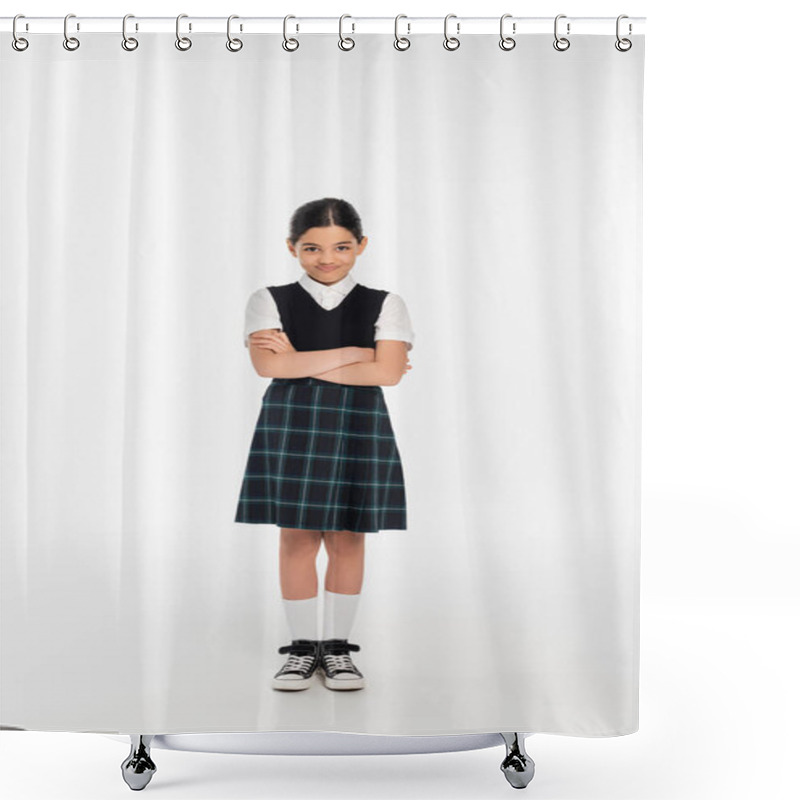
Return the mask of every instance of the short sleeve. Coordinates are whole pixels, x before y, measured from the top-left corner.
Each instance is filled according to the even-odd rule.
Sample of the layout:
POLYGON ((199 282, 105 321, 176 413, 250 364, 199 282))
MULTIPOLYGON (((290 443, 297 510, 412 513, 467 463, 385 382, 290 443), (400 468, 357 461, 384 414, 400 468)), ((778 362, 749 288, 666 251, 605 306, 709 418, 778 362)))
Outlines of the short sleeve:
POLYGON ((252 333, 259 330, 274 328, 283 328, 276 302, 268 288, 262 288, 253 293, 248 300, 245 313, 244 346, 249 347, 248 337, 252 333))
POLYGON ((404 301, 399 295, 389 292, 385 298, 381 311, 375 325, 375 340, 383 339, 400 340, 407 342, 407 350, 412 350, 415 336, 412 329, 410 317, 404 301))

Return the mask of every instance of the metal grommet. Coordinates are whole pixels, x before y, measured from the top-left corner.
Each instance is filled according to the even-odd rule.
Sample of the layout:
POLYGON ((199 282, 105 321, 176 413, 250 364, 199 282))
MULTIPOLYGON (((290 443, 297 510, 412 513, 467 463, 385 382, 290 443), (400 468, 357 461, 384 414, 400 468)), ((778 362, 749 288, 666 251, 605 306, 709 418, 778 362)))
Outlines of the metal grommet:
MULTIPOLYGON (((355 41, 349 37, 343 37, 342 27, 343 25, 343 20, 348 17, 352 19, 351 15, 347 14, 343 14, 339 19, 339 38, 338 45, 341 50, 345 51, 349 51, 353 49, 355 45, 355 41), (346 42, 350 44, 347 47, 345 44, 346 42)), ((352 32, 355 32, 355 24, 352 22, 352 32)))
MULTIPOLYGON (((192 39, 180 35, 180 20, 189 16, 184 13, 177 15, 176 22, 176 39, 175 44, 176 48, 182 51, 185 51, 191 48, 192 44, 192 39)), ((191 23, 188 28, 191 32, 191 23)))
MULTIPOLYGON (((452 13, 447 15, 444 20, 444 37, 443 46, 448 50, 452 51, 457 49, 460 45, 460 40, 456 37, 452 37, 448 36, 447 27, 449 18, 454 18, 458 15, 452 13)), ((456 33, 460 34, 460 22, 457 22, 456 33)))
POLYGON ((126 25, 128 19, 135 16, 132 14, 127 14, 123 17, 122 26, 122 38, 121 47, 127 51, 132 51, 138 48, 139 43, 136 38, 127 36, 126 25))
MULTIPOLYGON (((284 17, 283 28, 283 39, 282 46, 284 50, 292 52, 298 49, 299 45, 299 41, 295 38, 287 38, 287 22, 290 18, 295 19, 294 15, 288 15, 284 17)), ((299 30, 299 25, 296 25, 296 30, 299 30)))
MULTIPOLYGON (((626 38, 620 38, 620 21, 624 18, 629 18, 628 15, 621 15, 617 17, 616 24, 616 35, 615 48, 621 52, 626 52, 631 49, 632 43, 630 39, 626 38), (624 42, 627 46, 623 46, 624 42)), ((629 22, 628 27, 628 33, 632 34, 632 26, 629 22)))
POLYGON ((21 18, 26 18, 21 14, 14 15, 12 26, 12 47, 19 52, 26 50, 29 45, 28 40, 23 37, 18 36, 17 31, 17 20, 21 18))
MULTIPOLYGON (((503 14, 500 20, 500 39, 499 46, 502 50, 507 51, 512 50, 516 45, 516 40, 509 36, 505 36, 503 30, 504 20, 513 16, 510 14, 503 14)), ((515 23, 512 23, 512 33, 516 33, 515 23)))
MULTIPOLYGON (((566 37, 559 37, 558 30, 558 20, 568 16, 564 14, 560 14, 555 17, 554 26, 554 32, 555 40, 553 44, 555 49, 562 52, 568 49, 571 43, 566 37)), ((570 24, 568 21, 567 26, 567 33, 569 36, 570 30, 570 24)))
POLYGON ((80 41, 75 37, 70 37, 67 32, 68 18, 77 16, 73 13, 68 13, 64 19, 64 38, 63 45, 66 50, 73 51, 77 49, 80 45, 80 41))
MULTIPOLYGON (((395 35, 394 46, 396 50, 403 51, 407 50, 411 47, 411 42, 409 38, 399 36, 398 26, 399 26, 399 18, 408 18, 405 14, 396 15, 395 22, 395 26, 394 31, 395 35)), ((408 32, 410 35, 410 23, 407 23, 408 32)))
POLYGON ((231 37, 231 22, 234 18, 238 19, 239 15, 229 15, 227 22, 227 35, 226 48, 231 52, 237 52, 241 50, 243 46, 241 39, 231 37))

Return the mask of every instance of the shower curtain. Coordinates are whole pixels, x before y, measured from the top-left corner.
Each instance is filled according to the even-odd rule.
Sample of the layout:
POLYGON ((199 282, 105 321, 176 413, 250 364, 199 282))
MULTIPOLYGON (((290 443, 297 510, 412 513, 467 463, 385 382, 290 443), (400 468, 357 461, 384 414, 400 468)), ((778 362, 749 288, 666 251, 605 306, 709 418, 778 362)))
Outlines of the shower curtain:
MULTIPOLYGON (((2 725, 27 729, 116 733, 316 731, 409 735, 518 731, 602 737, 638 730, 643 35, 625 52, 616 48, 613 27, 607 35, 572 35, 569 50, 554 49, 552 34, 529 34, 505 51, 494 34, 463 36, 457 49, 445 49, 440 34, 415 35, 405 51, 393 47, 391 35, 361 34, 343 51, 335 33, 300 36, 297 50, 283 49, 280 35, 245 36, 237 53, 226 48, 226 33, 198 35, 181 51, 172 33, 141 34, 138 49, 125 51, 117 34, 91 34, 69 52, 59 34, 33 36, 26 52, 0 47, 2 63, 2 391, 2 725), (248 333, 282 329, 284 342, 318 332, 301 314, 339 303, 289 248, 291 214, 306 203, 327 198, 344 199, 358 212, 368 241, 341 285, 361 292, 361 340, 338 341, 377 363, 379 347, 394 366, 365 384, 331 383, 328 413, 366 396, 364 441, 383 436, 387 449, 370 451, 368 467, 383 483, 363 501, 365 517, 375 496, 403 512, 356 523, 326 517, 296 528, 350 530, 364 538, 363 582, 349 632, 350 656, 366 680, 361 691, 331 691, 319 680, 306 691, 278 692, 270 685, 291 639, 281 591, 279 524, 236 519, 268 394, 321 386, 310 371, 295 380, 257 370, 248 333)), ((328 552, 316 554, 320 630, 328 552)), ((341 258, 327 241, 305 258, 341 258)), ((286 460, 308 445, 283 441, 286 460)), ((274 433, 289 426, 273 416, 274 433)))

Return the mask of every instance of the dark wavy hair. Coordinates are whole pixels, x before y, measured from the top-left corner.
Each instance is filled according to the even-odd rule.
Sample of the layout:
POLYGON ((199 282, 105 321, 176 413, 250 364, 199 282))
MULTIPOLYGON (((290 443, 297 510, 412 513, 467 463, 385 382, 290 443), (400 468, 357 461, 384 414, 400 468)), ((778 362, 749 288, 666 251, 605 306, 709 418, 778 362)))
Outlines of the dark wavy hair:
POLYGON ((289 238, 293 246, 305 231, 315 227, 340 226, 351 232, 359 244, 363 237, 361 218, 353 206, 344 199, 327 197, 321 199, 310 201, 297 208, 291 217, 289 238))

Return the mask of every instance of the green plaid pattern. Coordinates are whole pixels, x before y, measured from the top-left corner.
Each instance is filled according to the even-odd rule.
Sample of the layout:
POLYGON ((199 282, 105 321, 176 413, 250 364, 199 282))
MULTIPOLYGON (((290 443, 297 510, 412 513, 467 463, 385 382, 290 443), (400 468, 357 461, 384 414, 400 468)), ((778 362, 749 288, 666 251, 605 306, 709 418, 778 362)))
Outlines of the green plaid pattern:
POLYGON ((406 509, 403 469, 381 386, 363 386, 339 384, 310 377, 297 378, 272 378, 264 395, 245 470, 235 520, 244 523, 267 523, 290 528, 376 532, 382 529, 406 529, 406 509))

